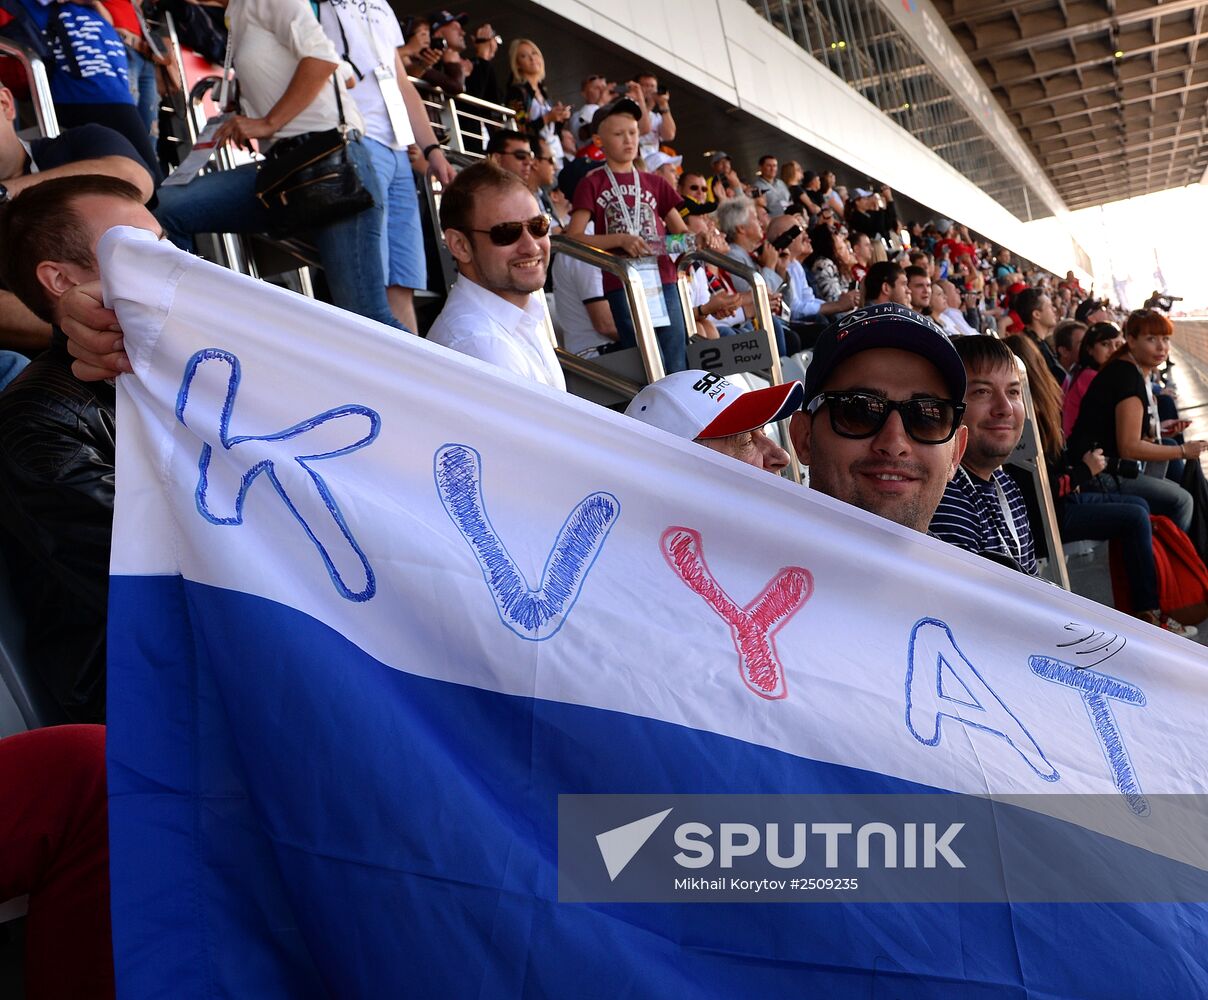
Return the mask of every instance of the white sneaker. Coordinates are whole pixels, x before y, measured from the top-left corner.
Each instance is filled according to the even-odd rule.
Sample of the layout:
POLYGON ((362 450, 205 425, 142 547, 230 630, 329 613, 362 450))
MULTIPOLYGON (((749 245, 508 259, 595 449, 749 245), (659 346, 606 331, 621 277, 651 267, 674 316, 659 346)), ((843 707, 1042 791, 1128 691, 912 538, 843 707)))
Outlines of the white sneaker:
POLYGON ((1177 635, 1187 638, 1194 638, 1198 633, 1198 629, 1193 626, 1183 624, 1174 619, 1163 614, 1160 618, 1159 623, 1159 627, 1163 628, 1177 635))

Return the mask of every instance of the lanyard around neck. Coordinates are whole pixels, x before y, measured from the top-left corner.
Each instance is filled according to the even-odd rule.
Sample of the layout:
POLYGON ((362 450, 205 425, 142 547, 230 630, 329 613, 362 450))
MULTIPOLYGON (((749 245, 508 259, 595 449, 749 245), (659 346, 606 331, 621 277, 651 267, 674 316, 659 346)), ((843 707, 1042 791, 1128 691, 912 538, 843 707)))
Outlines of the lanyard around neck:
POLYGON ((605 173, 618 200, 625 222, 627 230, 631 235, 640 235, 641 203, 641 189, 638 170, 634 166, 633 173, 633 180, 635 196, 632 216, 629 207, 625 199, 625 194, 609 164, 605 164, 605 173))
MULTIPOLYGON (((1015 524, 1013 515, 1005 491, 997 477, 991 474, 991 482, 995 489, 1000 509, 1003 515, 1003 520, 1014 544, 1013 548, 1003 535, 999 527, 995 524, 995 532, 1000 542, 1011 556, 1022 565, 1022 542, 1015 524)), ((976 496, 980 494, 977 487, 967 469, 960 467, 976 496)))

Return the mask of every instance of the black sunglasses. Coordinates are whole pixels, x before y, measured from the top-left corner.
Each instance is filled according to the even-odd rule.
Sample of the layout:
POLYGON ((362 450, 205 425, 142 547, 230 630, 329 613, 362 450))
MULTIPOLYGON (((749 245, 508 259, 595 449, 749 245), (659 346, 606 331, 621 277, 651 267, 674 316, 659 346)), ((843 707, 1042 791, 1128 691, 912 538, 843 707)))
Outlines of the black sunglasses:
POLYGON ((505 156, 512 156, 521 162, 525 162, 533 156, 530 150, 520 149, 516 149, 503 152, 498 155, 505 156))
POLYGON ((824 404, 828 405, 831 428, 839 436, 851 439, 867 439, 879 433, 887 421, 891 412, 897 411, 910 438, 919 444, 942 444, 952 439, 965 409, 965 403, 936 398, 919 398, 897 401, 870 393, 857 391, 834 391, 819 393, 805 408, 813 416, 824 404))
POLYGON ((542 214, 525 221, 502 222, 487 229, 470 229, 469 232, 486 233, 494 245, 502 247, 510 246, 519 241, 525 228, 534 239, 540 239, 548 235, 550 228, 550 219, 542 214))

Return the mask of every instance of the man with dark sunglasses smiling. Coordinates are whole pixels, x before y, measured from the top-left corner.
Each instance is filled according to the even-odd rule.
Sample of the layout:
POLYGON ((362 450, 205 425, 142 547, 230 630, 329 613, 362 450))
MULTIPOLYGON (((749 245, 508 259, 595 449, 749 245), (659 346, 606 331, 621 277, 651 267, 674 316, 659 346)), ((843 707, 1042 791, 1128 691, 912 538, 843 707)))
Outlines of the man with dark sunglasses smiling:
POLYGON ((910 528, 926 532, 932 516, 965 451, 967 432, 961 424, 966 380, 964 365, 946 335, 931 321, 896 303, 867 306, 833 323, 820 335, 806 378, 803 410, 793 415, 790 434, 801 463, 809 467, 809 485, 813 489, 910 528))
POLYGON ((449 251, 457 264, 459 276, 450 290, 447 302, 428 334, 429 340, 560 390, 566 387, 552 344, 545 334, 545 309, 532 295, 544 286, 550 257, 549 218, 540 212, 536 199, 519 178, 487 161, 464 169, 443 194, 439 218, 449 251))
POLYGON ((492 134, 487 147, 487 160, 499 168, 515 175, 528 187, 534 164, 534 158, 528 135, 508 130, 498 130, 492 134))

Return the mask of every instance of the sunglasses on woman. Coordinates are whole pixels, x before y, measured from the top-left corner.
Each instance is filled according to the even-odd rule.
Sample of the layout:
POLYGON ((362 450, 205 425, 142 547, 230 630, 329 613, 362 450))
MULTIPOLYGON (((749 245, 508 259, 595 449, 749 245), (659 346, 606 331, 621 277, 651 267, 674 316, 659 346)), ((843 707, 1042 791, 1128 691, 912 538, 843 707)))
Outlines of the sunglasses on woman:
POLYGON ((828 408, 831 429, 839 436, 850 439, 867 439, 879 433, 893 411, 898 412, 907 435, 917 443, 931 445, 944 443, 952 439, 965 409, 965 403, 937 398, 918 398, 896 401, 871 393, 856 391, 831 391, 818 394, 805 408, 812 416, 825 404, 828 408))
POLYGON ((526 221, 503 222, 486 229, 471 229, 470 232, 487 234, 494 245, 502 247, 511 246, 519 241, 525 228, 534 239, 540 239, 548 235, 550 228, 550 220, 545 215, 538 215, 526 221))

